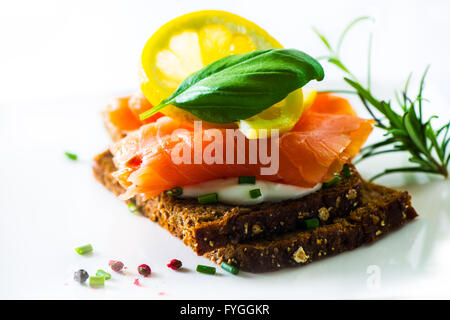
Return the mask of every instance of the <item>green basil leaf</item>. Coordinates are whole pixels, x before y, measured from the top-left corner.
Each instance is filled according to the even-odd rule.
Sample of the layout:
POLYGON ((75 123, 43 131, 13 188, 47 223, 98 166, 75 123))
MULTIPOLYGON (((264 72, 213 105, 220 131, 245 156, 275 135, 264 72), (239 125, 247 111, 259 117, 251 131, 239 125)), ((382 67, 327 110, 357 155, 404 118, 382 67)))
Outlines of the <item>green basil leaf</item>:
POLYGON ((319 62, 305 53, 294 49, 269 49, 254 51, 248 54, 232 55, 214 62, 186 78, 172 95, 163 101, 157 106, 141 114, 141 119, 145 119, 168 105, 173 105, 190 113, 202 120, 214 123, 229 123, 249 118, 259 113, 283 99, 291 92, 302 87, 313 79, 320 81, 324 78, 324 71, 319 62))

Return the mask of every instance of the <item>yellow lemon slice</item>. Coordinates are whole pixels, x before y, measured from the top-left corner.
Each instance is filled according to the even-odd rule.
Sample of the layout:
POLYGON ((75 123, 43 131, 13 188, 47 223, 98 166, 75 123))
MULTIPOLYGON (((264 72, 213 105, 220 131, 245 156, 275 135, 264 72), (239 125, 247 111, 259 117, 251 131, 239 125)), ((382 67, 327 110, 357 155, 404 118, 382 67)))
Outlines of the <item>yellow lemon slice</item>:
POLYGON ((311 106, 317 94, 317 91, 313 89, 298 89, 288 95, 285 99, 262 112, 261 113, 250 118, 239 122, 239 130, 249 139, 253 139, 269 137, 271 134, 271 129, 278 129, 280 134, 290 131, 300 119, 302 112, 311 106))
MULTIPOLYGON (((232 54, 247 53, 259 49, 282 48, 279 42, 272 37, 265 31, 254 23, 234 14, 222 11, 206 10, 191 13, 181 16, 163 25, 147 42, 142 53, 140 74, 142 91, 152 105, 156 106, 164 99, 170 96, 184 79, 201 68, 219 59, 232 54)), ((161 112, 175 119, 191 121, 197 118, 185 111, 172 106, 166 106, 161 112)))
POLYGON ((305 88, 306 87, 302 88, 303 92, 303 110, 305 110, 309 108, 313 103, 317 95, 317 90, 310 88, 307 87, 305 88))
POLYGON ((248 119, 239 121, 239 130, 249 139, 253 139, 269 137, 271 134, 271 129, 278 129, 280 134, 291 130, 300 118, 303 110, 303 96, 302 89, 297 90, 292 92, 283 100, 260 113, 248 119))

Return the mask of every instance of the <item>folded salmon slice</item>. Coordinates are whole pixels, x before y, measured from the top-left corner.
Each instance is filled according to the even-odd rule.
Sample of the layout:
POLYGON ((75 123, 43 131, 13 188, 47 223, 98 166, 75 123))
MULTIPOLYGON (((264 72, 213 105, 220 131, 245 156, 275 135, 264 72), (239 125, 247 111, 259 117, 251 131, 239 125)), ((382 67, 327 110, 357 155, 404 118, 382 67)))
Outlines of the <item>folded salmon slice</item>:
MULTIPOLYGON (((311 107, 305 111, 293 130, 282 135, 276 139, 274 146, 278 148, 279 156, 278 170, 272 174, 261 174, 261 168, 267 168, 270 164, 258 158, 251 163, 249 156, 250 141, 238 132, 233 139, 226 140, 226 129, 220 128, 202 130, 203 140, 200 147, 194 147, 198 140, 192 126, 178 122, 168 117, 160 117, 153 122, 144 125, 111 147, 115 164, 118 170, 113 174, 127 191, 121 198, 127 199, 141 192, 148 198, 173 187, 191 185, 215 179, 248 175, 255 176, 260 179, 305 187, 312 187, 331 178, 333 174, 341 170, 343 165, 357 154, 372 130, 373 121, 359 118, 346 99, 328 94, 319 94, 311 107), (200 163, 194 163, 194 159, 206 153, 222 160, 215 163, 205 163, 206 158, 200 163), (213 136, 222 135, 223 141, 214 140, 219 147, 212 151, 211 140, 206 142, 204 136, 213 136), (226 162, 227 150, 233 150, 232 163, 226 162), (179 162, 181 156, 191 157, 189 163, 179 162), (245 154, 245 163, 238 163, 238 159, 241 154, 245 154), (240 145, 239 140, 245 142, 240 145), (180 156, 174 158, 174 154, 180 156)), ((263 140, 257 142, 267 144, 269 156, 273 155, 269 141, 263 140)))
POLYGON ((139 115, 153 107, 144 96, 142 92, 138 91, 134 93, 134 94, 113 99, 107 106, 105 113, 108 118, 110 123, 120 131, 123 132, 132 131, 140 128, 143 124, 152 123, 164 115, 162 113, 158 113, 142 121, 140 120, 139 115))

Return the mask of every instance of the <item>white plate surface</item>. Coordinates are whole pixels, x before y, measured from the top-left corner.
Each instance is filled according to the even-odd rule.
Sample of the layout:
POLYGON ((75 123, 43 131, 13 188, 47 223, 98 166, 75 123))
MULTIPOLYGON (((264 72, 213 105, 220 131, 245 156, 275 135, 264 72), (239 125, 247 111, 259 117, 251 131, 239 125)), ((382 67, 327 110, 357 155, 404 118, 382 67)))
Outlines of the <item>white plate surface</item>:
MULTIPOLYGON (((185 2, 166 1, 146 19, 141 2, 90 7, 83 3, 72 11, 58 6, 49 11, 39 8, 22 10, 2 11, 1 23, 15 23, 17 16, 24 18, 20 28, 12 28, 17 36, 8 34, 7 43, 17 48, 2 51, 0 83, 4 89, 0 98, 0 298, 76 298, 99 299, 116 298, 177 299, 181 298, 220 299, 407 298, 450 298, 450 181, 422 176, 398 175, 379 180, 385 184, 408 190, 420 215, 416 221, 371 245, 299 268, 258 275, 246 273, 234 276, 219 269, 216 276, 195 273, 196 264, 212 265, 207 259, 197 256, 169 233, 147 219, 129 213, 127 207, 92 178, 91 160, 95 154, 105 149, 109 141, 101 122, 100 112, 109 97, 136 87, 133 59, 148 36, 160 23, 180 13, 212 6, 203 0, 183 7, 185 2), (104 289, 94 290, 71 281, 74 269, 83 268, 92 274, 99 268, 107 270, 109 259, 121 259, 128 268, 126 274, 114 274, 104 289), (152 277, 144 279, 137 276, 136 265, 148 263, 153 269, 152 277), (89 242, 94 246, 94 254, 87 256, 78 256, 73 248, 89 242), (171 258, 181 259, 184 266, 182 273, 173 271, 165 266, 171 258), (17 37, 26 34, 28 30, 38 38, 28 38, 35 49, 32 53, 17 37), (63 156, 66 150, 78 153, 80 161, 72 162, 63 156), (172 15, 165 11, 171 6, 178 8, 172 15), (133 284, 135 278, 140 278, 141 287, 133 284), (115 23, 122 20, 120 28, 115 23), (125 44, 117 49, 117 43, 125 44)), ((356 1, 343 8, 337 7, 330 1, 325 20, 316 5, 310 4, 310 14, 296 20, 292 11, 303 12, 294 2, 281 1, 279 5, 296 7, 291 10, 272 9, 271 1, 258 1, 261 11, 255 13, 251 6, 231 1, 229 5, 215 7, 237 12, 269 28, 273 24, 273 33, 293 47, 308 48, 315 56, 324 53, 308 26, 321 26, 336 39, 339 33, 334 26, 342 26, 353 17, 368 13, 377 15, 378 30, 374 58, 378 63, 373 82, 379 95, 392 94, 392 87, 399 87, 410 69, 419 70, 429 62, 434 63, 427 86, 427 95, 433 102, 427 105, 444 120, 450 118, 448 86, 449 80, 448 43, 441 38, 450 30, 448 20, 437 12, 448 12, 449 6, 442 1, 423 7, 419 2, 407 2, 415 6, 391 5, 389 1, 373 2, 370 11, 356 1), (402 46, 403 23, 408 23, 411 32, 427 43, 425 47, 409 41, 413 48, 406 57, 392 48, 390 56, 381 48, 402 46), (412 18, 423 14, 422 26, 411 25, 412 18), (301 31, 304 38, 292 40, 301 31), (284 13, 292 20, 281 18, 284 13)), ((363 163, 358 169, 367 177, 386 167, 406 164, 406 156, 386 156, 363 163)), ((332 68, 328 68, 331 80, 322 85, 328 88, 342 86, 332 68)), ((357 101, 353 100, 358 111, 365 115, 357 101)), ((379 132, 370 137, 372 141, 380 138, 379 132)), ((354 61, 363 64, 357 54, 354 61)), ((354 36, 365 36, 367 30, 354 36)))

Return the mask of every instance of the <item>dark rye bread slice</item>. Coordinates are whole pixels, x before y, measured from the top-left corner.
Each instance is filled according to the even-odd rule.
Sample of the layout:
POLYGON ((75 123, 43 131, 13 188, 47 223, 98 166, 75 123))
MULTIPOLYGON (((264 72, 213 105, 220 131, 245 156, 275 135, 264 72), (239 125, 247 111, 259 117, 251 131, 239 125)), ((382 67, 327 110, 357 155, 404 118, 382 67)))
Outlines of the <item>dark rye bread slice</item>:
POLYGON ((320 226, 312 230, 303 231, 272 237, 259 241, 252 241, 247 243, 231 244, 210 252, 204 255, 219 265, 222 261, 238 266, 241 270, 251 272, 264 272, 278 270, 282 268, 301 266, 316 260, 356 248, 366 243, 372 242, 416 217, 417 213, 411 205, 409 193, 399 191, 370 183, 364 181, 362 193, 362 205, 350 213, 349 217, 341 218, 335 218, 332 224, 320 226))
MULTIPOLYGON (((317 217, 325 224, 335 218, 345 216, 361 202, 362 179, 351 165, 351 177, 341 177, 341 182, 333 187, 325 188, 303 198, 275 203, 264 203, 259 205, 245 206, 238 206, 219 204, 203 205, 198 203, 196 199, 184 199, 173 197, 165 193, 159 195, 148 200, 144 200, 140 195, 130 200, 136 204, 141 213, 162 226, 181 239, 199 255, 203 254, 214 249, 223 247, 230 243, 234 244, 246 241, 266 238, 275 234, 280 234, 296 230, 302 227, 305 219, 317 217)), ((94 170, 95 177, 108 189, 118 195, 125 191, 111 175, 116 169, 113 163, 111 153, 107 151, 95 157, 94 170)))

